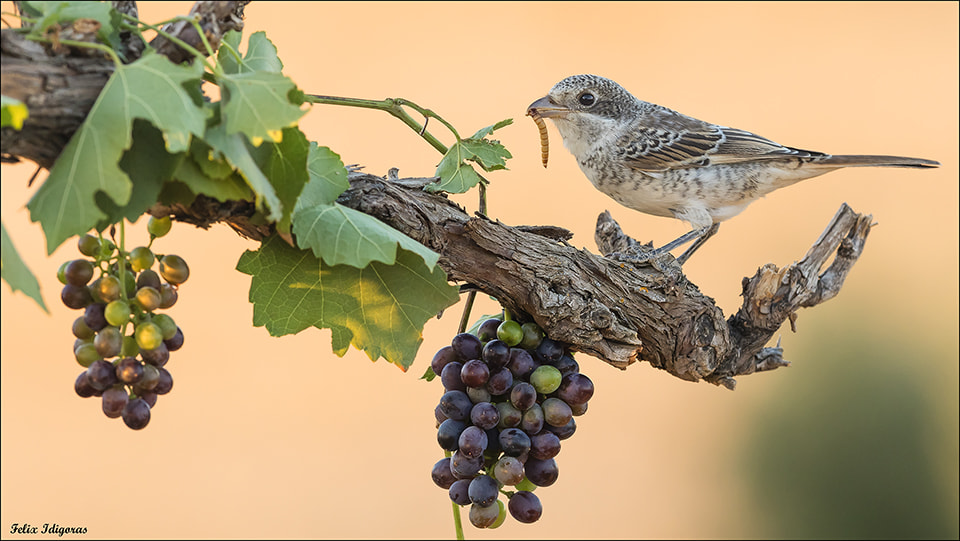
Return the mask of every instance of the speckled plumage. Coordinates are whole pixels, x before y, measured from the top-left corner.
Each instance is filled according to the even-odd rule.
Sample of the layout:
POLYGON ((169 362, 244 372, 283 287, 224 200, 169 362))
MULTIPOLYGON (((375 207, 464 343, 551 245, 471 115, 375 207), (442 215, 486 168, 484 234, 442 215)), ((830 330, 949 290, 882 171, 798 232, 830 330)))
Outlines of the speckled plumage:
MULTIPOLYGON (((842 167, 859 166, 939 167, 936 161, 890 156, 838 156, 787 147, 747 131, 711 124, 636 98, 614 81, 594 75, 575 75, 558 82, 546 96, 530 105, 540 116, 552 120, 586 176, 599 190, 625 206, 649 214, 676 218, 689 222, 704 237, 716 231, 717 224, 736 215, 753 201, 777 189, 842 167)), ((697 244, 682 257, 688 257, 697 244)))

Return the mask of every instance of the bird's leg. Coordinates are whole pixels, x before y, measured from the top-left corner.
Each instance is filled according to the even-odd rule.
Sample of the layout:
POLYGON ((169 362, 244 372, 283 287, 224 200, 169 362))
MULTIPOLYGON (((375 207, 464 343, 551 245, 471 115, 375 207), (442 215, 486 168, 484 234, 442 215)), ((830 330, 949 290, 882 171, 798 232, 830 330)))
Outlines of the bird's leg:
POLYGON ((688 241, 691 234, 696 233, 697 238, 690 247, 677 258, 677 262, 682 265, 688 260, 691 255, 711 237, 716 234, 719 228, 719 221, 707 227, 695 230, 666 245, 662 249, 671 249, 688 241))

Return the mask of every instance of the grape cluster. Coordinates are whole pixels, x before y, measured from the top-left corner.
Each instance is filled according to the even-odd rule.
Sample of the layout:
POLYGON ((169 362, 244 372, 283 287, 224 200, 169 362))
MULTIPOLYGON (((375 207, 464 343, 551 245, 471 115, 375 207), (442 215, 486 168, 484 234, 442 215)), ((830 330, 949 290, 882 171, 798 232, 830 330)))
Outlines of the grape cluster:
POLYGON ((85 235, 78 240, 78 251, 88 257, 65 262, 58 271, 58 278, 64 285, 60 298, 68 308, 85 311, 73 323, 74 355, 78 363, 86 368, 76 379, 74 389, 80 397, 100 396, 103 413, 110 418, 121 417, 129 428, 139 430, 147 425, 158 397, 171 391, 173 379, 165 367, 171 353, 183 345, 183 332, 169 315, 156 311, 172 307, 178 301, 178 286, 189 278, 189 270, 185 260, 175 255, 156 256, 151 250, 153 240, 166 234, 171 228, 171 218, 151 218, 146 226, 150 235, 150 246, 140 246, 126 253, 105 237, 85 235), (157 262, 158 272, 151 269, 157 262))
POLYGON ((536 487, 550 486, 557 480, 559 472, 555 459, 563 441, 573 435, 576 429, 575 417, 584 414, 595 389, 592 380, 580 373, 578 363, 562 344, 544 336, 536 324, 491 318, 483 321, 474 333, 460 333, 434 355, 430 369, 440 377, 445 391, 435 411, 438 427, 437 439, 440 447, 453 454, 435 463, 432 472, 433 482, 448 491, 450 499, 461 507, 470 503, 469 520, 477 528, 495 528, 505 520, 506 514, 500 494, 508 496, 507 511, 521 523, 537 522, 542 513, 541 501, 533 492, 536 487), (516 491, 501 490, 506 485, 514 487, 516 491))

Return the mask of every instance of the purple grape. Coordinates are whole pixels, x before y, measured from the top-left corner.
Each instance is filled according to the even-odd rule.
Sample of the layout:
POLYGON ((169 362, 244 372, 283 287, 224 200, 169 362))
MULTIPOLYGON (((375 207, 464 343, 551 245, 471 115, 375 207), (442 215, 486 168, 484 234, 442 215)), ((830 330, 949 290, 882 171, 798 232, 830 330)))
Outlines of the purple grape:
POLYGON ((99 331, 108 325, 104 315, 105 308, 106 304, 99 303, 95 303, 87 306, 83 317, 85 322, 90 329, 94 331, 99 331))
POLYGON ((525 411, 536 403, 537 395, 537 391, 530 383, 524 382, 520 382, 515 385, 511 391, 510 396, 510 401, 515 407, 521 411, 525 411))
POLYGON ((87 371, 82 371, 75 381, 75 391, 79 397, 85 398, 98 395, 98 393, 102 395, 102 391, 99 391, 92 386, 88 380, 87 371))
POLYGON ((510 348, 506 343, 498 339, 488 341, 482 351, 482 360, 486 362, 491 369, 498 369, 506 366, 510 360, 510 348))
POLYGON ((124 423, 131 429, 138 430, 146 427, 150 420, 150 414, 151 410, 149 405, 141 398, 137 398, 129 401, 123 411, 122 415, 124 423))
POLYGON ((483 507, 487 507, 493 504, 497 499, 499 487, 498 482, 493 478, 487 475, 480 475, 473 479, 470 484, 468 490, 469 499, 475 504, 483 507))
POLYGON ((528 351, 518 348, 511 348, 510 359, 508 366, 515 379, 524 379, 528 377, 539 364, 531 355, 528 351))
POLYGON ((102 397, 102 409, 104 414, 109 418, 116 418, 121 416, 128 403, 128 395, 125 389, 121 385, 104 390, 102 397))
POLYGON ((451 346, 458 359, 463 362, 481 358, 482 346, 480 339, 469 333, 459 333, 451 340, 451 346))
POLYGON ((508 509, 510 513, 518 522, 525 523, 532 523, 537 521, 542 515, 542 505, 539 499, 534 493, 527 491, 518 491, 511 496, 508 505, 508 509))
POLYGON ((565 354, 553 364, 561 373, 564 376, 571 373, 579 373, 579 364, 570 354, 565 354))
POLYGON ((542 487, 550 486, 557 480, 559 473, 557 465, 553 458, 542 460, 530 457, 525 463, 524 468, 527 479, 537 486, 542 487))
POLYGON ((458 450, 454 452, 450 459, 449 468, 453 476, 457 479, 472 479, 481 469, 483 465, 483 455, 471 458, 466 456, 458 450))
POLYGON ((483 387, 488 381, 490 374, 489 368, 482 360, 474 359, 463 364, 460 375, 462 382, 466 385, 472 387, 483 387))
POLYGON ((172 389, 173 383, 171 374, 164 368, 159 368, 159 380, 156 387, 152 391, 159 395, 167 394, 172 389))
POLYGON ((487 342, 497 338, 497 329, 502 322, 502 320, 497 318, 490 318, 481 323, 478 329, 477 334, 478 338, 483 342, 487 342))
POLYGON ((572 408, 565 402, 558 398, 551 397, 544 400, 541 406, 544 415, 544 419, 547 424, 557 427, 564 427, 572 418, 572 408))
POLYGON ((472 479, 457 479, 450 487, 448 493, 451 501, 461 506, 467 505, 471 503, 468 493, 468 489, 472 479))
POLYGON ((575 433, 576 429, 576 423, 574 418, 571 418, 569 422, 565 425, 561 427, 555 427, 551 425, 546 425, 546 429, 556 434, 560 440, 564 440, 570 437, 575 433))
POLYGON ((441 375, 444 367, 449 363, 456 360, 456 356, 451 346, 445 346, 436 352, 431 362, 431 368, 436 375, 441 375))
POLYGON ((468 458, 473 458, 482 456, 483 452, 487 447, 488 443, 488 438, 484 430, 477 426, 469 426, 464 429, 459 438, 459 452, 468 458))
POLYGON ((440 400, 441 411, 450 419, 457 421, 464 421, 468 418, 473 405, 466 393, 462 391, 452 390, 443 394, 440 400))
POLYGON ((445 457, 434 464, 431 474, 434 483, 441 488, 449 489, 456 480, 452 471, 451 470, 451 463, 452 459, 449 457, 445 457))
POLYGON ((525 432, 530 435, 536 434, 543 429, 545 422, 544 413, 542 407, 538 404, 534 404, 524 412, 520 427, 525 432))
POLYGON ((541 460, 553 458, 560 452, 561 446, 560 440, 556 434, 545 430, 531 437, 530 457, 541 460))
POLYGON ((514 380, 512 373, 505 366, 497 370, 490 374, 486 387, 491 395, 498 396, 503 395, 510 390, 513 384, 514 380))
POLYGON ((500 417, 500 421, 497 426, 502 429, 509 428, 518 427, 522 419, 522 412, 509 402, 500 402, 496 404, 500 417))
POLYGON ((455 390, 465 391, 466 386, 462 381, 460 375, 462 370, 463 364, 458 361, 453 361, 444 366, 440 375, 444 389, 448 391, 455 390))
POLYGON ((570 405, 583 404, 587 402, 594 394, 594 385, 591 379, 585 375, 578 373, 572 373, 564 376, 556 392, 558 397, 570 405))
POLYGON ((562 345, 551 339, 545 337, 536 348, 536 356, 540 362, 545 363, 552 364, 559 360, 564 353, 562 345))
POLYGON ((531 446, 531 441, 529 435, 517 428, 508 428, 501 431, 499 435, 499 440, 503 453, 509 456, 518 457, 529 450, 531 446))
POLYGON ((449 451, 454 451, 458 449, 459 445, 459 439, 466 426, 464 422, 451 419, 447 419, 440 424, 437 437, 440 447, 449 451))
POLYGON ((489 402, 480 402, 473 407, 470 413, 470 421, 476 426, 484 430, 488 430, 493 428, 499 423, 500 417, 499 412, 496 406, 489 402))
POLYGON ((184 340, 184 336, 182 331, 180 327, 177 327, 175 334, 170 338, 163 341, 163 343, 169 351, 176 351, 182 347, 184 340))
POLYGON ((87 369, 87 379, 89 386, 99 391, 104 391, 109 387, 116 383, 116 376, 114 366, 108 361, 102 359, 93 362, 87 369))
POLYGON ((494 475, 499 482, 505 485, 515 485, 523 479, 524 475, 524 466, 516 457, 510 456, 504 456, 496 463, 493 469, 494 475))

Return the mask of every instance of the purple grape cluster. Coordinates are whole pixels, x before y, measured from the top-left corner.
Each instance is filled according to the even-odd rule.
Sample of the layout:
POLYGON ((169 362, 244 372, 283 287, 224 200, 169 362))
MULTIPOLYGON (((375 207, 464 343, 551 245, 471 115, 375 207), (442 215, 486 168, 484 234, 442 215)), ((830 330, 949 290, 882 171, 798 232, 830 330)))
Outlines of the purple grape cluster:
POLYGON ((477 528, 495 528, 505 520, 507 510, 518 522, 533 523, 542 516, 542 505, 534 490, 555 483, 559 474, 556 459, 563 441, 573 435, 576 429, 575 417, 584 414, 595 389, 592 380, 580 373, 578 363, 562 344, 545 337, 536 324, 491 318, 483 321, 474 333, 460 333, 434 355, 430 369, 440 378, 445 390, 435 411, 438 426, 437 439, 441 448, 453 454, 435 463, 432 472, 433 481, 448 492, 450 499, 460 506, 470 505, 469 520, 477 528), (499 498, 500 493, 508 497, 507 507, 499 498), (515 491, 503 490, 504 486, 513 486, 515 491))
MULTIPOLYGON (((79 397, 100 397, 103 414, 110 418, 121 417, 128 428, 138 430, 146 427, 158 398, 172 389, 173 379, 165 367, 171 352, 181 349, 184 339, 183 333, 172 317, 158 310, 170 308, 177 302, 179 285, 188 279, 189 271, 185 261, 177 255, 155 256, 148 245, 124 252, 108 239, 85 234, 78 241, 78 250, 87 257, 66 262, 58 270, 58 278, 64 285, 60 297, 67 307, 85 312, 73 322, 72 331, 76 339, 73 345, 75 360, 86 369, 79 374, 73 386, 79 397), (150 269, 158 261, 158 272, 150 269)), ((165 235, 170 230, 170 218, 150 219, 147 227, 152 239, 165 235)))

